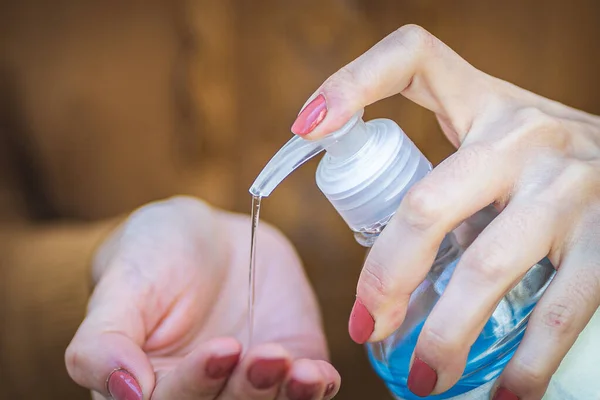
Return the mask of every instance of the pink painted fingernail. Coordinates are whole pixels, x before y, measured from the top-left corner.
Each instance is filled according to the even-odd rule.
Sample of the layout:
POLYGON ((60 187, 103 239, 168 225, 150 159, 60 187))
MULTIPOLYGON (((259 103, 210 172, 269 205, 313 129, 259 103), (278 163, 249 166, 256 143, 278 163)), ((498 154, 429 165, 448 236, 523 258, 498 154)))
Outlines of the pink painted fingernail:
POLYGON ((206 367, 206 374, 209 378, 214 379, 222 379, 228 377, 232 373, 236 366, 239 360, 240 356, 238 353, 230 355, 215 357, 208 360, 206 367))
POLYGON ((133 376, 124 370, 116 370, 109 377, 107 386, 111 397, 117 400, 142 400, 143 396, 142 391, 140 386, 133 376))
POLYGON ((286 360, 282 359, 262 359, 260 360, 256 360, 250 367, 247 373, 247 378, 252 385, 257 389, 264 390, 274 387, 278 383, 283 380, 287 372, 288 364, 286 360))
POLYGON ((294 134, 302 136, 311 133, 323 120, 327 113, 327 106, 325 97, 321 94, 314 99, 302 110, 293 124, 291 129, 294 134))
POLYGON ((319 388, 319 383, 309 383, 301 382, 293 379, 287 384, 286 393, 290 400, 309 400, 313 399, 316 395, 319 388))
POLYGON ((427 364, 419 358, 415 358, 407 380, 407 385, 410 391, 414 394, 421 397, 429 396, 435 387, 437 380, 437 373, 427 364))
POLYGON ((511 391, 503 387, 499 387, 495 394, 494 395, 493 400, 519 400, 518 396, 517 396, 511 391))
POLYGON ((353 341, 359 344, 367 342, 374 330, 374 319, 361 301, 357 298, 355 302, 350 316, 349 325, 349 333, 353 341))

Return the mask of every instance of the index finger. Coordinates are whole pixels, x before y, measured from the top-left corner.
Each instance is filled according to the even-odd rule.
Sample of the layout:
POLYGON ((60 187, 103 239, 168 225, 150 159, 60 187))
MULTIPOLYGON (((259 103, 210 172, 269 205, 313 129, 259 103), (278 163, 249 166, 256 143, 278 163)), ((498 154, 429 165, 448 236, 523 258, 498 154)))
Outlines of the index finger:
POLYGON ((485 102, 491 80, 489 76, 476 69, 443 43, 424 29, 415 25, 406 25, 386 37, 361 56, 334 74, 324 82, 308 101, 292 127, 294 133, 310 139, 318 139, 339 128, 350 119, 353 114, 364 107, 377 101, 400 93, 412 101, 434 112, 462 139, 469 128, 475 115, 485 102))

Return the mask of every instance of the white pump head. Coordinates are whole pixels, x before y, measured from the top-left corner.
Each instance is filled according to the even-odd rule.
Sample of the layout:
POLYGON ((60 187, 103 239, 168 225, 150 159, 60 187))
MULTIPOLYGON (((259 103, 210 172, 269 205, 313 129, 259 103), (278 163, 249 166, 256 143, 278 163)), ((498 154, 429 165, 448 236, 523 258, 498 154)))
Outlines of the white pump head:
POLYGON ((310 141, 304 139, 296 135, 291 139, 280 149, 263 169, 251 187, 250 192, 253 196, 264 197, 268 197, 277 186, 292 172, 304 163, 312 158, 324 150, 341 153, 354 151, 362 147, 367 140, 366 134, 359 131, 354 132, 353 128, 362 117, 364 110, 361 110, 352 117, 343 127, 320 140, 310 141), (344 140, 342 144, 342 136, 344 140))
POLYGON ((292 172, 305 162, 324 150, 326 154, 319 164, 316 177, 318 186, 353 231, 358 232, 365 232, 380 224, 384 225, 395 212, 408 189, 431 170, 431 165, 398 126, 392 120, 380 119, 371 121, 365 124, 362 120, 363 110, 359 110, 343 127, 320 140, 310 141, 295 136, 276 153, 259 175, 249 190, 253 196, 266 197, 292 172))

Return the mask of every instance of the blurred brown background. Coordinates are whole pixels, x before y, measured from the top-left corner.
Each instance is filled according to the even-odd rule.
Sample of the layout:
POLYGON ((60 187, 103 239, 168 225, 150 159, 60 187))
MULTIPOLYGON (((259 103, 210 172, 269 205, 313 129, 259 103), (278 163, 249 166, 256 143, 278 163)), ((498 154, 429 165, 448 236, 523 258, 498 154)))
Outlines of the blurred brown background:
MULTIPOLYGON (((0 227, 0 399, 74 399, 90 397, 68 381, 61 356, 83 312, 87 292, 86 263, 81 261, 96 242, 84 239, 87 224, 124 213, 144 203, 179 193, 195 194, 225 209, 249 212, 248 187, 269 157, 290 137, 289 127, 304 101, 324 79, 399 26, 412 22, 426 27, 480 69, 531 90, 589 112, 600 114, 600 3, 596 1, 547 1, 319 0, 292 1, 272 0, 163 0, 131 1, 1 0, 0 5, 0 227)), ((320 299, 334 363, 344 377, 340 399, 388 399, 387 391, 370 369, 362 348, 351 343, 347 333, 347 318, 354 299, 354 289, 364 253, 314 184, 315 161, 296 172, 264 203, 263 218, 279 226, 297 246, 320 299)), ((366 118, 387 117, 396 120, 435 164, 453 150, 443 137, 431 114, 397 96, 367 108, 366 118)))

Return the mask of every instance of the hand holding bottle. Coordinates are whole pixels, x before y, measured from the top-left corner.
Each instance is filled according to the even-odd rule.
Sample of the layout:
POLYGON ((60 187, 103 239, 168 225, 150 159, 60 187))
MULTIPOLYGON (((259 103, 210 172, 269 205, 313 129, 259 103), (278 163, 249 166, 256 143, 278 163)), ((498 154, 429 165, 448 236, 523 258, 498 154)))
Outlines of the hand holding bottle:
POLYGON ((95 287, 86 317, 67 350, 66 361, 69 374, 77 383, 94 391, 94 399, 112 398, 116 400, 180 400, 247 399, 258 400, 331 399, 339 389, 340 378, 336 370, 326 361, 327 351, 317 304, 297 256, 282 234, 262 224, 258 232, 257 284, 253 346, 241 351, 248 338, 247 311, 250 222, 248 218, 216 210, 193 198, 176 198, 148 205, 133 213, 100 248, 94 260, 93 270, 95 287))
POLYGON ((409 379, 413 391, 423 395, 441 393, 453 386, 462 374, 470 347, 502 297, 518 282, 531 266, 547 256, 558 272, 532 314, 524 339, 498 381, 494 399, 540 399, 559 364, 600 304, 600 118, 546 99, 480 72, 421 27, 405 26, 390 35, 360 57, 329 78, 315 93, 301 112, 292 128, 293 132, 309 139, 317 139, 340 128, 357 110, 376 101, 399 93, 434 112, 445 134, 459 150, 413 187, 371 250, 358 283, 357 298, 350 321, 350 334, 358 343, 381 340, 397 329, 403 321, 409 297, 425 277, 446 234, 491 203, 501 212, 471 244, 462 257, 446 290, 426 321, 416 346, 409 379))

